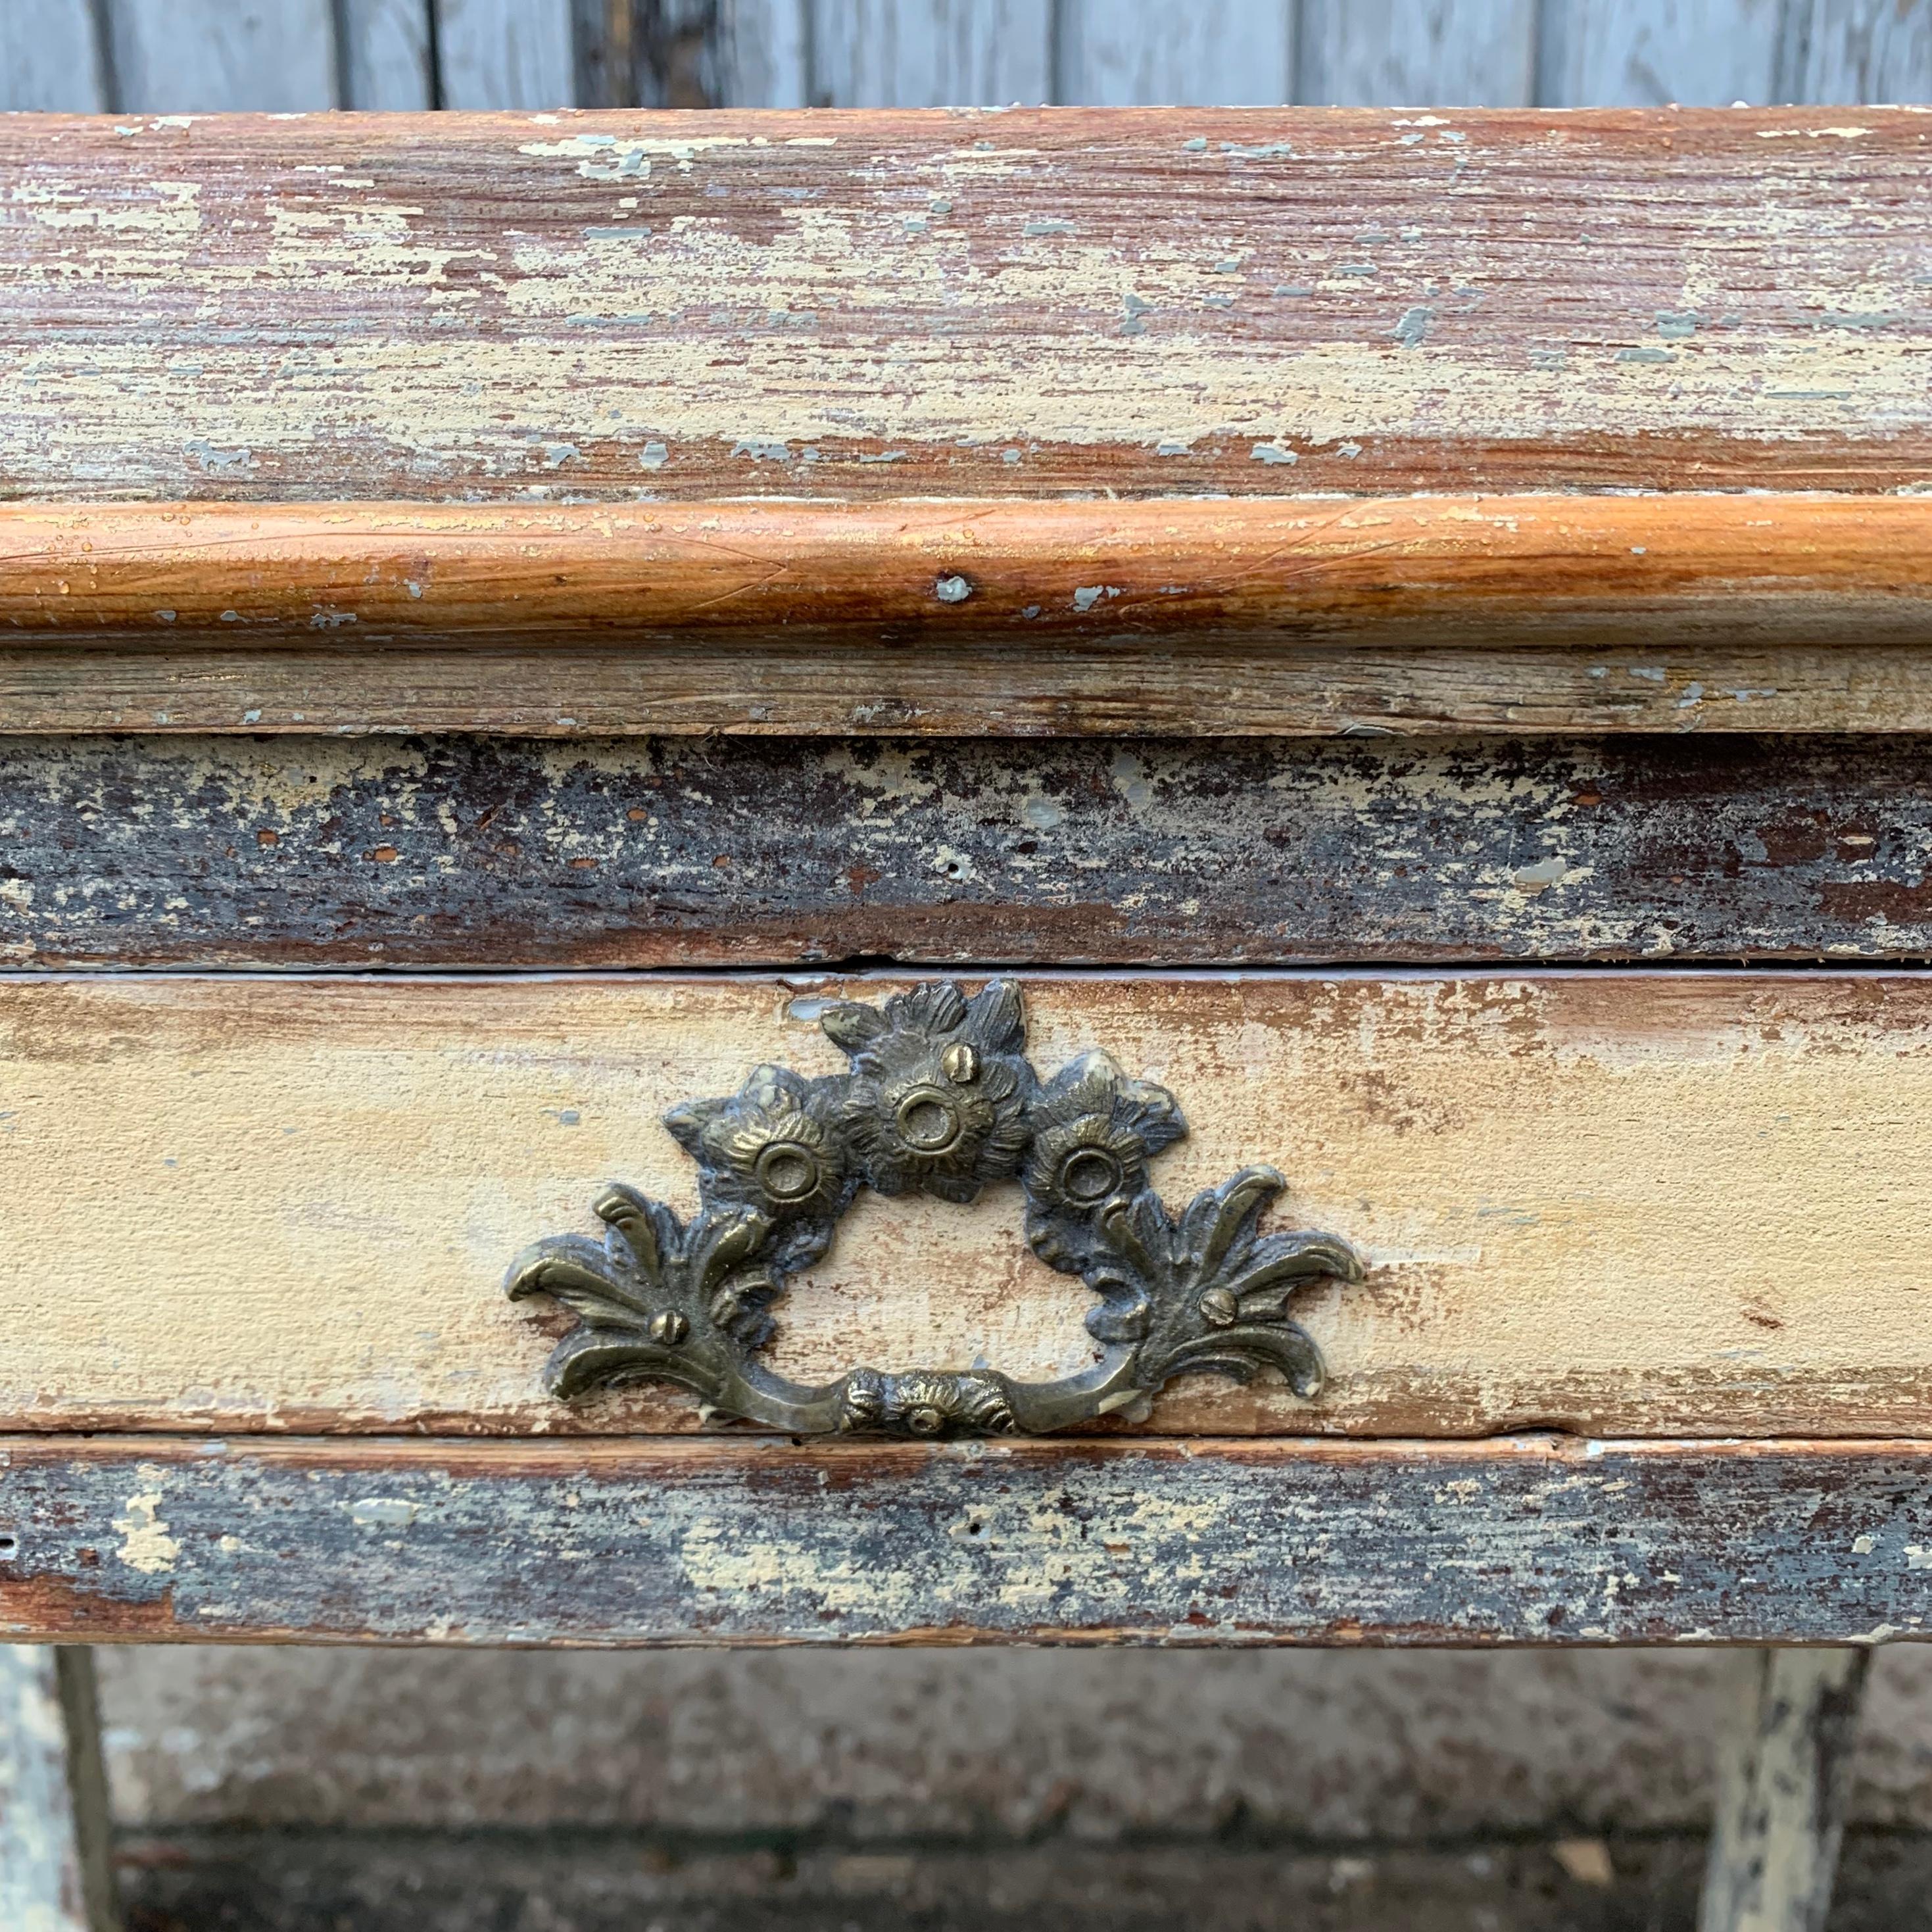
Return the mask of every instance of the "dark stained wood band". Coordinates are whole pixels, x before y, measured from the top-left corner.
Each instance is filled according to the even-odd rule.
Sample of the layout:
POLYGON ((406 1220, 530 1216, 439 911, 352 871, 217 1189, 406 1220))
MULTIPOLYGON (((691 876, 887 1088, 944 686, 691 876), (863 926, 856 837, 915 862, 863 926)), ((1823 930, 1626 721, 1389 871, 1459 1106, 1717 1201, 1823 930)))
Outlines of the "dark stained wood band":
POLYGON ((1141 642, 1250 638, 1264 652, 1303 644, 1383 647, 1558 644, 1600 650, 1690 641, 1718 648, 1932 644, 1932 498, 1750 495, 1544 496, 818 505, 716 502, 679 506, 515 507, 417 504, 18 506, 0 508, 0 629, 16 643, 142 642, 174 648, 212 638, 226 649, 330 641, 358 647, 458 641, 622 641, 645 652, 677 640, 797 633, 830 644, 844 635, 942 652, 961 638, 1048 652, 1064 640, 1130 650, 1141 642))
POLYGON ((1522 960, 1932 959, 1932 755, 1912 740, 1724 736, 1433 742, 686 739, 574 741, 96 737, 0 740, 8 963, 28 967, 640 968, 835 964, 856 961, 1186 965, 1522 960))
POLYGON ((0 1492, 0 1634, 14 1638, 604 1643, 1052 1641, 1148 1644, 1874 1642, 1925 1636, 1932 1614, 1932 1444, 1604 1444, 1534 1437, 1466 1444, 1267 1443, 796 1445, 748 1441, 227 1444, 168 1439, 14 1439, 4 1444, 0 1492))

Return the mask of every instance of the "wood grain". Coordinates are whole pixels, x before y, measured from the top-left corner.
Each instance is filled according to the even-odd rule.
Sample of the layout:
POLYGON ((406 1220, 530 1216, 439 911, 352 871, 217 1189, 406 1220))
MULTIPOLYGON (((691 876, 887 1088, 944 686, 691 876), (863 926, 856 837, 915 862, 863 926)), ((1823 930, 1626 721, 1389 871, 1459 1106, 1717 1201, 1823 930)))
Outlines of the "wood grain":
POLYGON ((804 118, 743 114, 160 122, 28 122, 0 125, 0 168, 22 185, 0 232, 0 423, 14 499, 587 499, 1154 494, 1735 488, 1888 491, 1922 484, 1932 470, 1928 116, 1910 110, 1836 113, 1578 113, 1193 109, 804 118))
POLYGON ((139 639, 172 646, 244 636, 260 646, 345 633, 356 644, 608 634, 649 642, 692 634, 799 631, 944 647, 956 635, 1027 642, 1256 637, 1263 649, 1309 642, 1376 646, 1552 643, 1615 648, 1658 641, 1728 646, 1932 644, 1932 497, 1724 495, 1580 497, 1550 496, 1117 503, 887 502, 836 506, 712 502, 680 507, 171 505, 0 507, 0 626, 21 642, 139 639))
MULTIPOLYGON (((1184 1383, 1162 1402, 1157 1426, 1177 1431, 1474 1435, 1527 1424, 1618 1435, 1932 1434, 1932 1330, 1924 1311, 1932 1149, 1932 978, 1917 974, 1612 973, 1025 976, 1035 1060, 1046 1073, 1094 1046, 1175 1089, 1192 1131, 1156 1172, 1170 1201, 1263 1160, 1290 1177, 1288 1214, 1352 1240, 1370 1261, 1366 1286, 1312 1294, 1305 1314, 1330 1366, 1329 1391, 1311 1407, 1271 1387, 1184 1383)), ((669 1391, 559 1406, 538 1384, 557 1322, 502 1298, 502 1269, 536 1236, 587 1227, 595 1190, 616 1176, 691 1210, 693 1170, 656 1120, 673 1102, 730 1093, 760 1060, 830 1073, 844 1064, 816 1023, 827 997, 884 994, 890 981, 785 979, 18 978, 0 983, 0 1099, 10 1184, 0 1201, 0 1424, 8 1427, 512 1432, 694 1427, 692 1404, 669 1391)), ((866 1198, 783 1305, 774 1364, 796 1377, 988 1361, 1022 1377, 1060 1372, 1090 1360, 1087 1292, 1026 1252, 1011 1189, 967 1208, 866 1198)))
POLYGON ((1341 962, 1812 959, 1932 961, 1932 795, 1916 741, 1634 736, 1610 740, 1285 741, 586 740, 560 745, 471 739, 63 739, 0 740, 0 851, 5 865, 0 958, 16 966, 572 968, 834 965, 856 961, 1202 965, 1341 962))
POLYGON ((722 106, 739 108, 798 109, 811 106, 811 28, 809 0, 719 0, 718 46, 722 106))
POLYGON ((1932 8, 1894 0, 1787 0, 1786 42, 1791 66, 1786 98, 1823 103, 1924 101, 1932 98, 1932 8))
POLYGON ((1924 1636, 1929 1611, 1923 1558, 1932 1544, 1932 1453, 1924 1444, 1584 1444, 1534 1438, 1476 1444, 1021 1444, 959 1449, 771 1443, 260 1444, 66 1440, 7 1442, 0 1502, 20 1552, 0 1573, 0 1631, 86 1640, 376 1641, 448 1644, 1058 1642, 1166 1645, 1870 1642, 1924 1636))

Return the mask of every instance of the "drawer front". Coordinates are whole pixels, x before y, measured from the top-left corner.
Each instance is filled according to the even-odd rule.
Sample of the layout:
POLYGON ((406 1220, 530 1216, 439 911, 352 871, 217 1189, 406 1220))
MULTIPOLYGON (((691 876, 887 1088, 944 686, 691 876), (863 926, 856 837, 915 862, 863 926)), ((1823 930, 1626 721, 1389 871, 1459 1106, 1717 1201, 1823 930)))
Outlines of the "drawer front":
MULTIPOLYGON (((1932 976, 1606 973, 1026 976, 1021 980, 1042 1076, 1095 1048, 1178 1099, 1190 1131, 1151 1170, 1172 1207, 1258 1162, 1288 1178, 1282 1225, 1327 1230, 1360 1252, 1366 1278, 1300 1290, 1297 1310, 1328 1366, 1326 1389, 1306 1402, 1275 1382, 1186 1378, 1157 1400, 1152 1426, 1176 1431, 1454 1436, 1537 1425, 1618 1436, 1916 1433, 1932 1420, 1926 1174, 1932 1170, 1932 976)), ((506 1264, 538 1238, 596 1228, 591 1200, 612 1179, 692 1212, 696 1170, 657 1118, 676 1102, 733 1095, 764 1061, 814 1078, 846 1066, 820 1022, 847 994, 878 1001, 892 982, 654 976, 641 980, 15 979, 0 986, 0 1082, 8 1132, 0 1427, 506 1433, 696 1429, 698 1405, 674 1389, 554 1399, 542 1370, 569 1316, 502 1297, 506 1264)), ((806 1382, 861 1366, 1061 1376, 1093 1365, 1088 1290, 1028 1252, 1018 1189, 998 1184, 970 1204, 864 1192, 779 1305, 771 1365, 806 1382)))

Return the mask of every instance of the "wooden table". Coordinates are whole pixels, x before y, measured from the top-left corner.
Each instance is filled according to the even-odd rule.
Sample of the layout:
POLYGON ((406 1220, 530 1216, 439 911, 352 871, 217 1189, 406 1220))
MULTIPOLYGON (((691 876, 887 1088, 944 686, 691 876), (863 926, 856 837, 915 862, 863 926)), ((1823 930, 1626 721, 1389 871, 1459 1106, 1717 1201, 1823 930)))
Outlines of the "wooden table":
MULTIPOLYGON (((5 908, 0 1632, 27 1644, 238 1639, 450 1642, 1731 1643, 1764 1647, 1720 1798, 1706 1928, 1822 1923, 1862 1660, 1932 1612, 1932 1326, 1924 1298, 1932 1027, 1922 734, 1932 727, 1932 119, 1865 109, 1687 114, 1270 111, 56 119, 3 124, 0 686, 5 908)), ((17 1747, 0 1834, 94 1871, 86 1766, 63 1788, 45 1741, 88 1729, 84 1652, 14 1653, 17 1747)), ((50 1925, 104 1923, 98 1886, 46 1882, 50 1925)))

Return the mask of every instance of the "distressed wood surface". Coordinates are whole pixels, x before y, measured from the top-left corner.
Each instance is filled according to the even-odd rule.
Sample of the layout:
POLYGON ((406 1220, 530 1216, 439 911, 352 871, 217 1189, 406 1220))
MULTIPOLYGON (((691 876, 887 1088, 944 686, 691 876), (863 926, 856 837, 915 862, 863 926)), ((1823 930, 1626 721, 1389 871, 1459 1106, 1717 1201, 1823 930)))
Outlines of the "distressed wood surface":
POLYGON ((158 1439, 134 1444, 19 1439, 6 1444, 0 1502, 20 1551, 0 1572, 0 1631, 86 1639, 633 1643, 1042 1641, 1145 1644, 1876 1642, 1924 1636, 1932 1610, 1932 1451, 1924 1444, 1619 1445, 1526 1439, 1472 1444, 1022 1444, 953 1448, 767 1443, 191 1444, 158 1439))
POLYGON ((1729 1730, 1721 1739, 1717 1804, 1698 1923, 1699 1932, 1826 1932, 1844 1824, 1853 1747, 1870 1656, 1868 1649, 1777 1648, 1737 1660, 1738 1696, 1729 1730))
MULTIPOLYGON (((1329 1364, 1328 1390, 1312 1406, 1273 1385, 1184 1382, 1162 1400, 1155 1426, 1175 1431, 1442 1435, 1546 1424, 1609 1435, 1896 1435, 1932 1430, 1932 1328, 1924 1308, 1932 1144, 1932 977, 1915 973, 1598 973, 1023 976, 1042 1075, 1095 1046, 1176 1091, 1192 1132, 1156 1169, 1172 1202, 1260 1161, 1289 1177, 1286 1214, 1352 1241, 1369 1262, 1366 1285, 1310 1292, 1304 1318, 1329 1364)), ((0 1097, 10 1184, 0 1202, 0 1426, 470 1432, 693 1428, 695 1404, 673 1391, 636 1391, 566 1407, 541 1393, 539 1370, 567 1318, 506 1300, 502 1270, 536 1237, 590 1227, 592 1196, 616 1177, 692 1210, 694 1170, 657 1121, 673 1102, 731 1093, 760 1060, 830 1073, 845 1064, 818 1024, 827 998, 890 991, 874 978, 343 979, 29 976, 0 982, 0 1097)), ((782 1305, 772 1365, 796 1378, 985 1361, 1024 1378, 1066 1372, 1094 1359, 1087 1290, 1035 1260, 1022 1244, 1016 1191, 999 1187, 971 1208, 866 1197, 782 1305)))
POLYGON ((1389 647, 1483 644, 1874 646, 1932 643, 1932 498, 1809 495, 1556 496, 1106 503, 891 502, 832 506, 708 502, 680 507, 232 505, 0 506, 0 628, 22 642, 139 639, 176 647, 244 635, 263 646, 344 632, 358 644, 606 635, 645 644, 713 632, 877 640, 944 651, 960 636, 1050 650, 1063 638, 1132 646, 1138 641, 1252 637, 1262 651, 1308 642, 1389 647))
POLYGON ((284 113, 331 106, 336 102, 336 52, 330 0, 114 0, 109 12, 116 104, 121 111, 172 116, 234 110, 284 113))
POLYGON ((1057 98, 1084 104, 1114 106, 1168 104, 1275 104, 1296 98, 1291 83, 1296 52, 1292 0, 1195 0, 1182 8, 1164 0, 1059 0, 1057 98))
POLYGON ((18 967, 597 967, 832 965, 856 960, 1198 965, 1358 961, 1846 959, 1932 961, 1932 756, 1913 742, 1756 739, 1390 742, 591 740, 559 745, 471 739, 122 740, 0 740, 0 958, 18 967))
POLYGON ((741 114, 264 121, 16 122, 0 125, 0 165, 20 186, 0 230, 5 490, 14 498, 656 498, 1232 492, 1778 488, 1882 492, 1923 483, 1932 460, 1930 116, 1870 110, 1852 124, 1816 110, 1685 116, 1190 109, 806 118, 741 114))
POLYGON ((1696 644, 1608 652, 1565 646, 1369 648, 1302 644, 1279 652, 1180 642, 1125 655, 1113 644, 1070 640, 1050 650, 964 637, 938 652, 893 644, 768 637, 749 651, 740 640, 684 640, 653 650, 544 640, 535 646, 357 648, 338 643, 167 652, 148 646, 0 649, 0 733, 496 733, 514 736, 664 735, 1127 736, 1438 736, 1462 731, 1536 734, 1859 732, 1916 735, 1932 731, 1932 658, 1921 646, 1723 649, 1696 644))
POLYGON ((1319 104, 1525 106, 1535 100, 1538 0, 1300 0, 1298 99, 1319 104))
MULTIPOLYGON (((86 1647, 0 1645, 0 1922, 12 1932, 121 1932, 109 1852, 110 1830, 101 1757, 92 1658, 86 1647)), ((0 1535, 0 1580, 13 1570, 19 1554, 17 1537, 10 1530, 0 1535)))
POLYGON ((1542 0, 1538 46, 1539 99, 1552 103, 1631 106, 1761 105, 1777 98, 1784 8, 1779 0, 1542 0))

